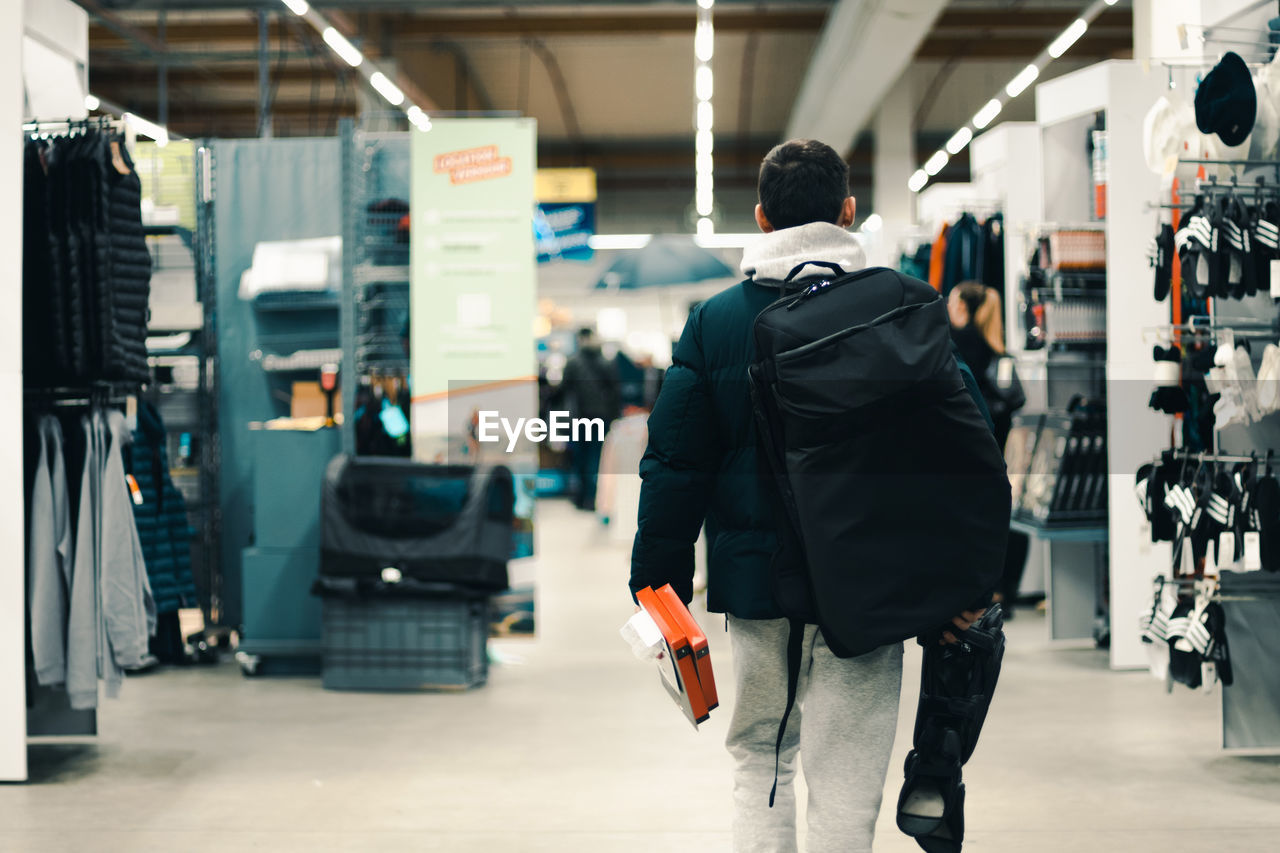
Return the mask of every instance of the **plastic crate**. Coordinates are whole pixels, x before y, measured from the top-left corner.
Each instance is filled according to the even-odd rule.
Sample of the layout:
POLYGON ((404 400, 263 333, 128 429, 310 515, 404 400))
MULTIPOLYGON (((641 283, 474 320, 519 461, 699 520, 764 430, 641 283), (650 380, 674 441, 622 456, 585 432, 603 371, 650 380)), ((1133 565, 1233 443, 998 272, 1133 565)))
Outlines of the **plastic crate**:
POLYGON ((487 642, 489 627, 489 605, 487 599, 387 598, 348 599, 327 597, 323 602, 323 687, 338 690, 409 690, 433 688, 467 688, 484 684, 488 673, 487 642))

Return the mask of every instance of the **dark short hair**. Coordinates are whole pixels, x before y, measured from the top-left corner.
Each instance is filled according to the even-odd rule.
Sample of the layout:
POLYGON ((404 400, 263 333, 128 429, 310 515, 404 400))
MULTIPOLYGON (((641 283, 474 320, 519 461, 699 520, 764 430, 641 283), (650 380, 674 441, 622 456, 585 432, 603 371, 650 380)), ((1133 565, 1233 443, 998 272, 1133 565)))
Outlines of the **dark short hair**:
POLYGON ((836 223, 840 217, 848 191, 849 168, 846 162, 833 148, 817 140, 798 139, 785 142, 773 148, 763 159, 759 172, 758 195, 765 216, 776 230, 816 222, 836 223))
POLYGON ((594 327, 584 326, 577 329, 576 337, 580 340, 591 338, 595 333, 594 327))

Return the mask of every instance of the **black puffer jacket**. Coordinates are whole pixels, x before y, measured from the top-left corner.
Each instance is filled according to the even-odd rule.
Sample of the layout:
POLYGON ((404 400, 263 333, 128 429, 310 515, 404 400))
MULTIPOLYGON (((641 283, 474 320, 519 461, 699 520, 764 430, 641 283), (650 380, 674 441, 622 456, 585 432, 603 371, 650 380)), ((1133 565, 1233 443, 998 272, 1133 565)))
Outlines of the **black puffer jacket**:
MULTIPOLYGON (((747 279, 699 305, 690 315, 648 423, 649 442, 639 470, 643 479, 630 582, 631 591, 669 583, 686 603, 692 598, 694 547, 705 519, 708 552, 707 609, 749 619, 781 618, 783 614, 773 598, 770 565, 777 546, 776 523, 759 472, 755 428, 746 370, 756 358, 753 333, 755 316, 782 295, 776 283, 797 258, 838 262, 849 272, 863 265, 862 253, 848 232, 822 222, 768 234, 755 251, 747 251, 742 268, 766 284, 747 279)), ((971 373, 961 365, 967 387, 985 415, 986 411, 971 373)))
POLYGON ((159 614, 197 605, 198 599, 192 573, 191 544, 194 532, 190 526, 184 498, 172 481, 166 447, 166 428, 157 409, 145 400, 138 400, 138 428, 134 433, 128 471, 135 477, 143 502, 134 506, 134 518, 143 550, 146 569, 159 614))

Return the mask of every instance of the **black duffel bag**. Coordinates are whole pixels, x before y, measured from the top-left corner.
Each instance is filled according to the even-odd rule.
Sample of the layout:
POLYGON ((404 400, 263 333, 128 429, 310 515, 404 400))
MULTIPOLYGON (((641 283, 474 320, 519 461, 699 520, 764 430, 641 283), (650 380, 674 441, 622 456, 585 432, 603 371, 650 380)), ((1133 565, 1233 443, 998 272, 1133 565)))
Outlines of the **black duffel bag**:
POLYGON ((331 578, 381 578, 385 569, 396 569, 401 577, 429 583, 443 583, 481 593, 499 592, 508 588, 507 563, 514 545, 514 482, 510 470, 502 466, 486 467, 424 464, 398 458, 336 455, 327 467, 322 493, 321 576, 331 578))

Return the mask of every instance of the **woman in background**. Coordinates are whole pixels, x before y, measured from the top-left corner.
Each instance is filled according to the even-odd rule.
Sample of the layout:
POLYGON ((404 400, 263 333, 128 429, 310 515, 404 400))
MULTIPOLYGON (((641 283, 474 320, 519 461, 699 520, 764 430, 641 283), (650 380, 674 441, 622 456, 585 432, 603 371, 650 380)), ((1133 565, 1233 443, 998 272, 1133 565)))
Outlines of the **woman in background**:
MULTIPOLYGON (((973 372, 992 416, 995 437, 1002 451, 1009 434, 1015 409, 1011 408, 992 380, 991 369, 993 362, 1005 354, 1002 304, 999 293, 993 288, 971 281, 958 284, 948 295, 947 304, 952 337, 961 356, 973 372)), ((1004 602, 1005 619, 1013 618, 1012 606, 1018 594, 1029 546, 1028 538, 1023 534, 1011 531, 1007 545, 1004 572, 1000 589, 993 597, 993 601, 1004 602)))

